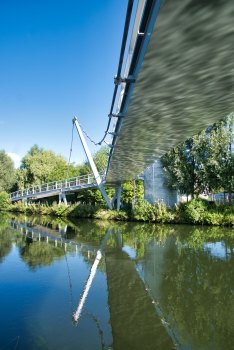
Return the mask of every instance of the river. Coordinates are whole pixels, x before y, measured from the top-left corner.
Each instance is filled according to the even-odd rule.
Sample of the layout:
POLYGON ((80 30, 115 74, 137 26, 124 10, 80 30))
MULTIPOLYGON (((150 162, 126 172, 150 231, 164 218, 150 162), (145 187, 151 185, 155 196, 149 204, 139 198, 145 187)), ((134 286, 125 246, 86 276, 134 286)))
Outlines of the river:
POLYGON ((72 220, 45 216, 33 217, 12 213, 0 215, 0 349, 28 350, 112 349, 116 350, 147 349, 234 349, 234 244, 234 229, 228 228, 181 225, 160 225, 144 223, 115 222, 84 219, 80 220, 72 220))

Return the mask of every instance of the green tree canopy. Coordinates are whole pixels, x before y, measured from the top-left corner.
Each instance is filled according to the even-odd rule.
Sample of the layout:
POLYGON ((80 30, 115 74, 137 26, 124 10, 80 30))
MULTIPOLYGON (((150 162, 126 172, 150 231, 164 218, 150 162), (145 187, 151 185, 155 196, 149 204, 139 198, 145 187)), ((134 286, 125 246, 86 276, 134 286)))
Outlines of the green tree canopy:
POLYGON ((233 113, 209 127, 204 131, 187 140, 170 151, 160 159, 165 170, 166 182, 169 188, 176 189, 183 193, 194 196, 194 192, 199 193, 203 192, 212 193, 224 190, 230 194, 229 198, 231 201, 231 193, 234 189, 234 168, 233 145, 234 141, 233 122, 234 115, 233 113))
POLYGON ((65 177, 67 169, 67 162, 64 157, 60 155, 56 155, 53 151, 49 150, 45 150, 37 145, 34 145, 22 159, 22 163, 16 174, 17 176, 17 187, 20 189, 44 183, 51 181, 62 179, 65 177), (55 180, 54 178, 58 176, 55 180))
POLYGON ((4 150, 0 150, 0 192, 4 191, 9 192, 15 182, 15 171, 14 164, 12 160, 6 153, 4 150))

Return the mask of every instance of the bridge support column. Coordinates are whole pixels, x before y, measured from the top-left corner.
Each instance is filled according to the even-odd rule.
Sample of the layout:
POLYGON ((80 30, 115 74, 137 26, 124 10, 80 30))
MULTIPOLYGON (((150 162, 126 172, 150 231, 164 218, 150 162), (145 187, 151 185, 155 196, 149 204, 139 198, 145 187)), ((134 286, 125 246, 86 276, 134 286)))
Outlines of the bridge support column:
POLYGON ((111 206, 113 207, 116 197, 117 197, 117 210, 121 209, 120 208, 120 202, 121 194, 122 186, 118 186, 116 189, 116 190, 111 202, 111 206))
POLYGON ((58 206, 60 206, 62 199, 67 207, 67 202, 65 193, 59 193, 59 202, 58 206))
POLYGON ((177 191, 168 189, 165 183, 165 179, 164 178, 165 172, 159 160, 157 161, 151 165, 151 167, 144 171, 144 199, 151 203, 154 203, 159 200, 164 202, 165 203, 167 207, 173 207, 177 201, 177 191))
POLYGON ((121 194, 122 186, 118 186, 117 191, 117 210, 121 209, 120 208, 120 202, 121 194))

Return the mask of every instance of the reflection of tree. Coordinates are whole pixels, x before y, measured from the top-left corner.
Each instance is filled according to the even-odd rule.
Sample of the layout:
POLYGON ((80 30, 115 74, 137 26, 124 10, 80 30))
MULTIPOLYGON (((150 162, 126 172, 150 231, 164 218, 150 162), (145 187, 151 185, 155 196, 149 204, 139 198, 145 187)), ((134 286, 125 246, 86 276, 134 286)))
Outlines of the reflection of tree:
POLYGON ((233 339, 234 309, 234 261, 232 257, 228 262, 212 255, 208 250, 197 249, 196 251, 187 246, 182 248, 180 254, 175 261, 172 257, 164 274, 164 278, 161 287, 161 305, 163 312, 167 316, 171 323, 181 335, 183 344, 189 343, 195 349, 207 348, 228 349, 234 349, 233 339))
POLYGON ((10 253, 12 246, 12 239, 14 236, 14 231, 13 231, 9 228, 5 228, 7 229, 0 229, 0 263, 2 263, 5 257, 10 253))
POLYGON ((0 231, 2 228, 2 230, 8 227, 9 225, 8 221, 9 219, 8 215, 4 213, 3 215, 1 212, 0 217, 0 231))
POLYGON ((56 248, 46 244, 43 242, 31 242, 31 241, 27 239, 26 244, 25 246, 20 248, 20 255, 23 261, 28 264, 30 269, 35 270, 37 266, 38 267, 48 266, 52 265, 55 261, 61 261, 64 255, 65 255, 65 251, 56 248))

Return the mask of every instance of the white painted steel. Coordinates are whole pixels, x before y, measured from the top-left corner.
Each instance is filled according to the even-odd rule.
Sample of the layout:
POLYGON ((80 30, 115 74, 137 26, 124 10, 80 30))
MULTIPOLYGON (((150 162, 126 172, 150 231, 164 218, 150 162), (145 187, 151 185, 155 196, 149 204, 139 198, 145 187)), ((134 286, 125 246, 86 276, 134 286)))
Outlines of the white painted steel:
MULTIPOLYGON (((92 173, 88 175, 80 176, 67 179, 67 183, 69 186, 66 185, 66 179, 56 181, 40 185, 38 185, 25 189, 10 193, 10 200, 13 201, 21 200, 27 198, 41 198, 55 195, 61 193, 66 193, 70 191, 77 191, 96 186, 96 182, 92 173)), ((105 172, 104 170, 98 174, 102 180, 104 180, 105 172)))
POLYGON ((61 204, 62 199, 65 205, 66 206, 67 206, 67 202, 65 193, 59 193, 59 202, 58 206, 62 205, 61 204))
MULTIPOLYGON (((136 39, 137 37, 140 24, 142 15, 146 0, 139 0, 138 3, 135 19, 131 37, 128 53, 125 68, 124 73, 124 77, 127 77, 130 66, 131 61, 135 45, 136 39)), ((119 112, 122 101, 123 96, 126 83, 122 83, 121 85, 121 89, 118 102, 117 109, 117 113, 119 112)), ((115 128, 116 120, 115 122, 114 126, 115 128)))
MULTIPOLYGON (((135 72, 136 83, 131 86, 128 93, 129 98, 126 103, 127 109, 122 111, 125 115, 118 137, 113 136, 115 146, 107 176, 106 183, 115 185, 133 179, 171 149, 195 134, 199 132, 234 110, 233 94, 234 90, 234 47, 233 43, 234 31, 233 22, 234 4, 232 0, 213 1, 191 0, 163 0, 159 11, 160 2, 155 0, 155 10, 149 25, 143 36, 144 42, 139 53, 139 58, 135 72)), ((114 128, 113 132, 118 132, 114 128)))
POLYGON ((92 158, 92 156, 85 140, 81 129, 77 119, 78 118, 74 117, 73 122, 74 122, 78 132, 80 139, 86 155, 88 159, 94 177, 97 185, 103 197, 106 202, 109 209, 112 209, 112 206, 106 192, 103 184, 102 179, 98 172, 95 164, 92 158))

